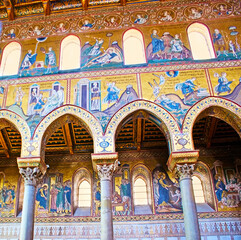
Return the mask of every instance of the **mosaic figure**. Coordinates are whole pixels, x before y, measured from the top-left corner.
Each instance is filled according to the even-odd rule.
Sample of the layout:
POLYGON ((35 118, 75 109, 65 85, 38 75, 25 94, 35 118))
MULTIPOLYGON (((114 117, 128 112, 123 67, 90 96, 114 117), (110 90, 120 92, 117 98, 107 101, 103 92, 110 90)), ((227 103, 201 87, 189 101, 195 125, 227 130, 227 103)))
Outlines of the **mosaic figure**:
POLYGON ((218 49, 217 52, 217 56, 220 56, 221 55, 221 51, 223 50, 223 54, 227 56, 225 43, 223 35, 222 35, 218 29, 215 29, 213 35, 213 40, 214 44, 217 48, 218 49))
POLYGON ((181 204, 181 195, 179 185, 175 184, 177 183, 172 182, 168 175, 164 170, 159 167, 157 167, 153 172, 153 184, 154 196, 155 208, 157 213, 175 211, 180 211, 182 207, 181 204))
POLYGON ((8 34, 7 33, 7 38, 12 39, 14 39, 16 37, 15 30, 13 27, 12 30, 11 28, 8 34))
POLYGON ((91 23, 90 22, 88 19, 85 19, 83 22, 82 27, 81 25, 81 30, 88 30, 93 27, 93 24, 91 23))
POLYGON ((25 94, 22 90, 22 87, 18 87, 17 89, 16 87, 14 91, 16 95, 15 96, 15 105, 20 105, 18 106, 22 107, 22 103, 23 97, 25 94))
POLYGON ((106 96, 103 100, 103 104, 107 103, 109 108, 110 103, 114 103, 118 102, 120 91, 120 90, 117 86, 116 88, 115 82, 110 82, 108 83, 107 84, 107 92, 108 92, 106 96))
POLYGON ((28 50, 28 52, 25 56, 20 66, 20 76, 22 75, 22 71, 25 70, 29 70, 31 66, 35 63, 37 55, 37 53, 32 54, 32 50, 28 50))
POLYGON ((218 78, 218 84, 215 88, 215 92, 219 95, 219 94, 227 92, 230 93, 231 91, 230 87, 229 87, 232 82, 233 81, 228 81, 226 72, 222 72, 220 76, 218 73, 213 74, 215 75, 213 76, 218 78))
POLYGON ((64 184, 64 207, 65 213, 71 213, 71 192, 70 181, 68 180, 69 181, 65 181, 64 184))
POLYGON ((43 184, 43 185, 39 187, 36 194, 37 208, 38 208, 42 209, 47 210, 47 202, 48 190, 48 186, 47 184, 43 184))
POLYGON ((145 16, 142 16, 141 14, 137 14, 135 19, 134 22, 136 24, 141 24, 139 25, 146 23, 147 22, 147 18, 149 17, 145 16))
POLYGON ((196 7, 192 7, 188 10, 190 11, 187 11, 188 15, 188 18, 193 19, 193 20, 198 19, 202 17, 202 10, 196 8, 196 7))
POLYGON ((49 51, 47 52, 44 50, 41 52, 45 53, 45 64, 47 67, 47 72, 45 73, 49 74, 47 73, 52 73, 51 68, 55 67, 56 65, 56 55, 54 51, 53 52, 52 47, 49 47, 49 51))
POLYGON ((152 43, 152 55, 153 59, 156 55, 159 57, 159 53, 161 53, 165 48, 163 39, 158 36, 157 32, 158 31, 154 29, 152 35, 151 33, 152 43))
POLYGON ((163 11, 162 15, 159 17, 161 21, 168 22, 173 20, 173 17, 171 16, 171 12, 166 10, 164 11, 163 11))

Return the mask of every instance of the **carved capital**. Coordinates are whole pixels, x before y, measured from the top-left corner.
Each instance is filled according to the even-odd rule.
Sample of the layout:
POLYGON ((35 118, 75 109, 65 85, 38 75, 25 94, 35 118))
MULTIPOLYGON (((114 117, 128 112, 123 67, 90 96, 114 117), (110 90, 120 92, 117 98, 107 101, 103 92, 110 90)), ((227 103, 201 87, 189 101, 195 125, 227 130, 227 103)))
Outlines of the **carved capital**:
POLYGON ((194 164, 185 164, 181 165, 177 164, 176 166, 176 170, 178 175, 180 179, 181 180, 185 178, 191 178, 194 170, 194 164))
POLYGON ((28 167, 26 168, 20 168, 19 171, 21 175, 24 179, 25 184, 36 186, 38 182, 42 179, 43 175, 43 174, 40 169, 39 167, 32 168, 28 167))
POLYGON ((117 169, 118 165, 118 161, 117 159, 114 163, 110 164, 96 165, 97 169, 97 171, 98 175, 101 180, 109 180, 109 182, 112 178, 114 171, 117 169))

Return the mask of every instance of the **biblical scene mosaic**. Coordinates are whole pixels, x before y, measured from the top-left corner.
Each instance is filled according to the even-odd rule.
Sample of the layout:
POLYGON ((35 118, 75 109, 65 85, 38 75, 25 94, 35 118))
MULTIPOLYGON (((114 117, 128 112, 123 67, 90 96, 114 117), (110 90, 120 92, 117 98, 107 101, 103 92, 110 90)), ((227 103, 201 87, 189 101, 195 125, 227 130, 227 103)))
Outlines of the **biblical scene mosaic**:
POLYGON ((214 91, 214 95, 219 96, 221 96, 238 104, 241 105, 241 68, 230 68, 226 69, 211 69, 209 70, 210 78, 211 78, 214 91))
POLYGON ((67 180, 63 181, 63 174, 59 173, 55 174, 49 174, 44 178, 42 182, 38 184, 36 194, 36 206, 35 208, 36 216, 40 217, 55 216, 66 216, 71 215, 71 195, 72 187, 71 189, 72 184, 70 180, 67 180))
POLYGON ((212 171, 213 175, 213 180, 214 182, 216 199, 219 211, 241 211, 240 190, 241 179, 240 176, 240 166, 237 166, 237 168, 231 168, 233 167, 227 168, 223 167, 221 161, 219 161, 215 166, 212 171))
MULTIPOLYGON (((127 27, 124 23, 127 18, 120 15, 109 14, 111 15, 103 15, 101 19, 97 19, 92 16, 86 16, 75 20, 75 23, 69 19, 64 20, 58 19, 54 22, 46 22, 40 21, 35 23, 27 24, 23 29, 17 25, 4 25, 1 37, 2 42, 1 46, 2 50, 5 46, 4 42, 24 39, 21 62, 16 77, 25 77, 46 75, 64 72, 100 70, 104 68, 119 68, 134 67, 135 65, 125 64, 125 55, 124 50, 128 43, 128 37, 125 41, 125 36, 128 32, 131 26, 127 27), (60 62, 63 54, 60 53, 62 40, 69 34, 73 34, 82 40, 77 43, 80 53, 78 66, 74 69, 62 70, 60 62), (108 31, 100 28, 100 23, 107 28, 116 28, 108 31), (26 39, 29 39, 28 48, 25 49, 26 39), (124 30, 118 30, 118 27, 124 24, 124 30), (101 30, 93 34, 93 30, 101 30)), ((167 10, 163 10, 156 13, 158 21, 156 26, 145 26, 151 18, 147 12, 132 12, 128 18, 134 26, 138 26, 138 29, 132 28, 141 36, 134 35, 142 44, 147 49, 139 50, 144 52, 146 60, 140 64, 140 66, 153 65, 167 65, 208 61, 236 60, 241 58, 240 37, 241 22, 235 18, 233 21, 226 22, 222 25, 207 24, 207 32, 206 36, 210 39, 215 50, 215 56, 208 60, 193 60, 190 44, 190 39, 188 39, 188 24, 183 23, 178 26, 173 27, 169 25, 157 25, 164 21, 172 21, 175 17, 175 12, 167 10)), ((201 19, 205 11, 198 7, 190 7, 185 9, 184 13, 188 19, 201 19)), ((227 4, 220 5, 216 4, 213 8, 214 13, 221 17, 225 14, 218 14, 220 7, 225 9, 230 14, 233 12, 232 7, 227 4)), ((205 29, 205 24, 200 26, 205 29)))
POLYGON ((154 102, 164 108, 172 114, 177 120, 181 126, 186 113, 191 106, 200 100, 211 95, 208 88, 208 84, 206 80, 205 70, 197 70, 195 71, 173 71, 153 73, 145 73, 141 74, 141 81, 143 94, 143 98, 154 102))
POLYGON ((13 175, 16 174, 17 171, 16 171, 8 169, 4 172, 0 170, 0 217, 14 217, 15 215, 16 202, 17 192, 17 181, 16 176, 13 175))
MULTIPOLYGON (((125 164, 120 167, 119 168, 117 172, 113 175, 112 199, 112 212, 114 216, 118 216, 131 215, 133 214, 133 210, 131 188, 130 169, 128 164, 125 164)), ((100 216, 101 204, 101 194, 100 181, 96 173, 94 173, 93 199, 93 215, 96 216, 100 216)))
POLYGON ((88 78, 77 80, 72 80, 72 92, 71 96, 72 98, 71 103, 75 105, 83 108, 89 111, 96 116, 101 123, 104 130, 111 116, 126 104, 137 99, 138 99, 138 93, 136 75, 132 75, 122 75, 94 78, 88 79, 88 78))
POLYGON ((49 113, 55 109, 61 106, 65 103, 66 81, 54 82, 48 81, 50 82, 44 82, 40 83, 16 85, 9 86, 9 93, 7 98, 6 109, 10 110, 18 114, 27 122, 30 127, 32 134, 35 129, 37 125, 41 120, 44 117, 49 113))

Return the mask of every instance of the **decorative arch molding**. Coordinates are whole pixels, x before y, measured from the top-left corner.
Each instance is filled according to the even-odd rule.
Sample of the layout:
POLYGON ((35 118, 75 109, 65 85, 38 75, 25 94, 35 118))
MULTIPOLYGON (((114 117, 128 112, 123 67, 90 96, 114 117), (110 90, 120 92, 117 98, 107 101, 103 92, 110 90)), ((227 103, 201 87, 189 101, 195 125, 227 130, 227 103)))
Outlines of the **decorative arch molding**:
POLYGON ((22 117, 15 113, 11 111, 7 110, 0 110, 0 129, 7 127, 13 127, 17 130, 18 130, 21 136, 22 143, 21 146, 21 157, 24 157, 29 156, 30 141, 31 135, 29 127, 27 124, 27 123, 22 117))
POLYGON ((43 138, 46 132, 46 129, 56 120, 61 117, 65 115, 72 115, 83 122, 88 129, 93 139, 94 145, 94 152, 96 152, 97 147, 96 138, 100 138, 102 135, 102 129, 100 124, 98 120, 89 112, 82 108, 70 105, 66 105, 56 109, 49 114, 44 118, 42 120, 38 125, 36 129, 32 138, 32 144, 34 147, 34 151, 32 151, 32 155, 37 156, 41 155, 41 150, 43 142, 43 138))
POLYGON ((210 116, 216 117, 228 123, 229 124, 236 130, 240 137, 241 137, 241 107, 235 103, 229 100, 219 97, 209 97, 202 100, 197 103, 191 108, 189 109, 188 113, 187 113, 183 123, 182 133, 190 137, 189 141, 192 143, 192 149, 193 147, 192 131, 195 122, 199 117, 210 116), (205 110, 210 110, 208 111, 204 113, 205 110), (205 113, 202 115, 200 114, 205 113))
MULTIPOLYGON (((108 142, 108 147, 104 147, 110 151, 115 151, 115 135, 119 125, 127 116, 137 111, 142 110, 146 111, 154 116, 159 121, 159 125, 162 127, 163 131, 167 138, 170 150, 170 152, 175 150, 176 149, 175 144, 175 136, 180 134, 180 130, 178 124, 171 114, 161 107, 157 105, 154 103, 144 100, 137 100, 126 105, 114 114, 111 119, 107 126, 105 133, 105 142, 108 142)), ((100 143, 100 147, 102 143, 100 143)))

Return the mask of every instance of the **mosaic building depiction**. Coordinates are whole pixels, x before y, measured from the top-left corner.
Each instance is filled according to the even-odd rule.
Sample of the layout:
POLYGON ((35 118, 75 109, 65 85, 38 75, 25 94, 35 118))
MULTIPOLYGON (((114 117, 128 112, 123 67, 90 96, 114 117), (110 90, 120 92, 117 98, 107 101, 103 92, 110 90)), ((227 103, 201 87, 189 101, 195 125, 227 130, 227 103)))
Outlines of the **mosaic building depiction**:
POLYGON ((241 240, 240 228, 241 224, 241 71, 241 8, 240 1, 217 0, 197 1, 160 0, 156 1, 108 0, 101 1, 51 0, 5 0, 0 2, 0 240, 44 240, 69 239, 135 240, 241 240))

